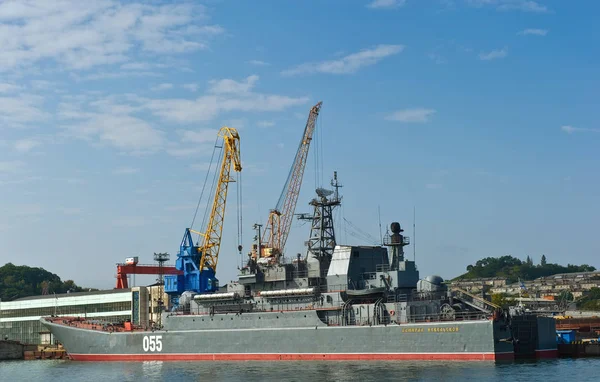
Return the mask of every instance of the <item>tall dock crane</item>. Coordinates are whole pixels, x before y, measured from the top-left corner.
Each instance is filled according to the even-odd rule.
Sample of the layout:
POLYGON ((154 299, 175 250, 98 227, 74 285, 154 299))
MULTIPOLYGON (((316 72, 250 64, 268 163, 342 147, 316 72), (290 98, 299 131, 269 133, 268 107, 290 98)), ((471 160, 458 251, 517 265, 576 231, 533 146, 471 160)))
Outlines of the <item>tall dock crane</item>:
MULTIPOLYGON (((266 238, 264 247, 258 251, 261 257, 278 257, 282 255, 291 226, 292 220, 300 190, 313 132, 323 102, 319 102, 311 108, 303 134, 294 160, 276 207, 270 211, 269 217, 265 230, 266 238)), ((261 247, 261 243, 259 243, 259 248, 261 247)))
POLYGON ((230 176, 232 164, 234 170, 239 173, 242 169, 240 155, 240 138, 236 128, 222 127, 217 135, 223 138, 223 157, 221 163, 210 215, 205 232, 194 231, 190 228, 186 228, 176 262, 176 269, 182 271, 182 275, 165 275, 165 292, 175 297, 186 291, 192 291, 198 293, 208 293, 217 291, 219 287, 216 272, 224 219, 228 188, 229 183, 236 181, 230 176), (191 233, 199 235, 202 240, 202 245, 194 245, 191 233))

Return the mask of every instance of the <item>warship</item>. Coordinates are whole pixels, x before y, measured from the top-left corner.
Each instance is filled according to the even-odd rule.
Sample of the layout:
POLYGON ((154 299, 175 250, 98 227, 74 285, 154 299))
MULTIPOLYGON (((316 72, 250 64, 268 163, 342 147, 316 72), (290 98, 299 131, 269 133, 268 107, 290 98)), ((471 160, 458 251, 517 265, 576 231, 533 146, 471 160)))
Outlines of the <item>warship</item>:
MULTIPOLYGON (((319 188, 317 197, 311 203, 314 208, 307 254, 289 261, 282 257, 260 255, 260 244, 254 244, 247 263, 240 271, 239 278, 213 293, 197 293, 185 291, 177 297, 170 310, 162 314, 160 326, 148 326, 143 322, 143 290, 132 290, 132 320, 124 323, 105 323, 78 318, 58 317, 42 318, 43 322, 64 346, 72 359, 86 361, 203 360, 509 360, 515 358, 515 346, 527 344, 515 337, 515 323, 518 317, 512 317, 490 302, 465 291, 449 288, 439 275, 420 278, 415 262, 405 258, 404 247, 410 243, 399 223, 393 222, 382 246, 351 246, 336 244, 332 209, 340 204, 338 195, 319 188)), ((529 339, 535 353, 556 354, 554 326, 538 317, 521 337, 529 339)), ((182 253, 189 249, 185 239, 182 243, 182 253)), ((170 291, 165 280, 165 291, 170 291)))
MULTIPOLYGON (((224 152, 206 231, 202 233, 186 228, 175 265, 180 274, 166 274, 163 283, 168 302, 157 320, 149 320, 148 288, 138 287, 131 290, 132 319, 119 323, 88 320, 81 317, 43 317, 42 322, 65 348, 73 360, 92 361, 203 360, 510 360, 521 354, 556 356, 554 321, 536 317, 514 316, 481 297, 463 290, 450 288, 440 276, 420 277, 415 261, 406 258, 404 248, 411 243, 399 223, 394 221, 378 246, 338 245, 334 224, 334 210, 342 204, 336 172, 331 183, 332 189, 318 188, 310 204, 314 211, 310 214, 294 214, 309 146, 321 103, 312 108, 291 170, 276 208, 271 211, 265 230, 256 224, 256 240, 235 281, 220 287, 216 274, 228 185, 232 180, 230 169, 240 172, 239 137, 235 129, 225 127, 220 130, 224 152), (283 250, 293 215, 310 222, 310 233, 305 254, 286 259, 283 250), (199 241, 193 242, 192 233, 199 234, 199 241)), ((387 206, 391 211, 398 206, 387 206)))

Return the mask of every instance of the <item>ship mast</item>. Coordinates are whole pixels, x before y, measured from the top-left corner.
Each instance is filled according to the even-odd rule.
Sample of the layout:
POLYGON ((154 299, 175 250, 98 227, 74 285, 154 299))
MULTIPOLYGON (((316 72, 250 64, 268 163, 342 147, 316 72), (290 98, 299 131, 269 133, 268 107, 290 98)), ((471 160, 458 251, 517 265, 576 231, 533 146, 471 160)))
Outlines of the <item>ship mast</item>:
POLYGON ((319 261, 320 269, 320 278, 325 277, 336 245, 335 231, 333 217, 333 209, 341 204, 341 198, 339 195, 339 188, 344 187, 338 182, 337 175, 337 170, 330 184, 334 187, 335 191, 319 188, 316 191, 318 197, 313 199, 309 204, 313 207, 313 215, 302 214, 298 215, 298 219, 311 221, 311 229, 309 239, 307 242, 307 257, 311 256, 319 261))

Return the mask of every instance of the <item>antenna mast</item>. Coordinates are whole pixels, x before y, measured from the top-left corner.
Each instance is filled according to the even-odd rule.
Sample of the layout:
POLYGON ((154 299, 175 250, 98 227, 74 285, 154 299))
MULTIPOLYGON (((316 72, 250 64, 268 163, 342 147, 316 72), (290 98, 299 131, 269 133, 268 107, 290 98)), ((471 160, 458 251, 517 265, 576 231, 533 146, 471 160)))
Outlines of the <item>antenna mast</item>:
POLYGON ((417 207, 413 206, 413 261, 416 262, 416 208, 417 207))
POLYGON ((382 228, 381 219, 380 206, 378 206, 378 210, 379 226, 380 239, 380 243, 383 244, 382 228))

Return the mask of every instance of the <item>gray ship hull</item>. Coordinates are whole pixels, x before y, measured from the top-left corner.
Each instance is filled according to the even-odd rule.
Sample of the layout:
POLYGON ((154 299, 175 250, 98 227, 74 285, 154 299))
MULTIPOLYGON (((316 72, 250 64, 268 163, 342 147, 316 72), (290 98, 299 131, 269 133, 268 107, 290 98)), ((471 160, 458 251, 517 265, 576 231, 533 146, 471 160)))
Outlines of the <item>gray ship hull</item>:
POLYGON ((271 312, 235 314, 168 316, 164 319, 166 330, 154 331, 126 331, 112 332, 77 327, 57 319, 42 321, 63 345, 73 360, 85 361, 199 360, 410 360, 494 360, 513 359, 513 344, 509 342, 510 330, 503 324, 490 320, 486 320, 364 326, 333 326, 324 324, 314 311, 298 312, 271 312))

